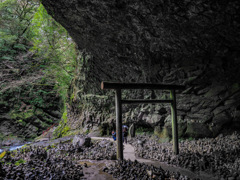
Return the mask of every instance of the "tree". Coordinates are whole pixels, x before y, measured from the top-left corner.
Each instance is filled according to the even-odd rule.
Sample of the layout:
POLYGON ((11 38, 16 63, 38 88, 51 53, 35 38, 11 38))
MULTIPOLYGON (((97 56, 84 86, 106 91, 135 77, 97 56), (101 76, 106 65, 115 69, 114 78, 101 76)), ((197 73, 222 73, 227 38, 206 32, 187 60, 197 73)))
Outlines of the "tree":
POLYGON ((33 46, 31 50, 41 59, 38 63, 44 70, 46 78, 51 78, 55 79, 56 83, 56 88, 60 94, 65 99, 67 96, 67 90, 71 82, 73 75, 75 69, 77 56, 77 52, 75 44, 69 35, 67 31, 50 16, 47 13, 44 7, 40 5, 32 21, 31 31, 33 34, 32 42, 33 40, 33 46))
MULTIPOLYGON (((11 132, 14 134, 22 134, 28 126, 34 127, 36 131, 25 136, 32 137, 38 134, 49 125, 56 121, 56 115, 50 111, 61 111, 62 106, 67 98, 67 91, 71 82, 75 68, 75 64, 77 57, 77 51, 74 43, 68 34, 66 30, 51 17, 47 13, 43 6, 33 0, 0 0, 0 51, 0 112, 11 118, 7 120, 19 125, 16 132, 11 132)), ((0 117, 0 122, 5 121, 4 116, 0 117)))
POLYGON ((31 38, 31 34, 29 30, 34 13, 38 7, 38 3, 33 1, 25 0, 1 0, 0 7, 0 12, 1 16, 0 23, 0 37, 1 35, 0 44, 0 60, 8 60, 13 61, 15 56, 20 52, 18 51, 26 51, 30 46, 29 41, 31 38))

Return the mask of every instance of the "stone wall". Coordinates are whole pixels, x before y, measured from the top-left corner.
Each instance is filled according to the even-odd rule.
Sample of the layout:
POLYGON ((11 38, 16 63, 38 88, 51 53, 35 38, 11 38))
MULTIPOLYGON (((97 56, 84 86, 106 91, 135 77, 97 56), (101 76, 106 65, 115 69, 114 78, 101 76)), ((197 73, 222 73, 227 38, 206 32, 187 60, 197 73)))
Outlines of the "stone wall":
MULTIPOLYGON (((73 82, 71 93, 75 96, 71 100, 71 109, 76 120, 84 123, 74 128, 82 128, 94 122, 96 127, 105 122, 110 122, 114 119, 113 98, 113 92, 104 92, 100 90, 100 82, 105 81, 163 83, 186 84, 186 90, 177 95, 178 104, 177 105, 180 125, 179 130, 181 136, 202 137, 215 136, 232 125, 239 124, 240 98, 239 85, 240 74, 239 70, 240 64, 239 44, 240 40, 239 21, 239 14, 240 2, 236 0, 230 1, 208 1, 198 0, 177 2, 173 0, 145 1, 136 0, 128 1, 123 0, 117 1, 105 0, 101 1, 89 0, 42 0, 43 4, 51 15, 66 28, 77 44, 79 49, 82 53, 83 61, 79 63, 79 69, 73 82), (101 96, 106 96, 108 100, 102 100, 101 96)), ((171 134, 170 127, 169 107, 145 105, 147 106, 124 107, 123 111, 125 119, 129 122, 136 121, 141 124, 146 124, 153 127, 160 133, 171 134)), ((149 98, 160 98, 162 94, 149 91, 133 91, 124 93, 124 97, 138 98, 142 97, 149 98)))

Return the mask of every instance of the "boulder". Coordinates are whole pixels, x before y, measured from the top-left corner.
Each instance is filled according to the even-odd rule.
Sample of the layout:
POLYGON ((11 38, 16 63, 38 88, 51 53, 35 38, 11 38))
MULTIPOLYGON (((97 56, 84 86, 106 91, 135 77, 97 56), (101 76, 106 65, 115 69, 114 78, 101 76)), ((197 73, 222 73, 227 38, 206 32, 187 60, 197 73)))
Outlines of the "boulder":
POLYGON ((222 112, 218 114, 213 118, 212 123, 210 128, 212 132, 214 137, 218 135, 221 131, 222 130, 224 129, 225 125, 230 123, 232 122, 232 118, 228 113, 224 111, 225 112, 222 112))
POLYGON ((148 123, 154 126, 154 125, 158 124, 162 117, 161 115, 154 113, 148 120, 147 118, 147 123, 148 123))
POLYGON ((91 143, 91 138, 89 137, 85 137, 75 136, 72 143, 73 143, 74 147, 75 146, 79 145, 77 146, 83 146, 90 147, 91 143))
POLYGON ((109 141, 108 141, 104 139, 98 144, 102 147, 107 147, 109 145, 109 141))
POLYGON ((187 123, 187 125, 186 136, 189 137, 197 138, 210 137, 212 136, 212 133, 206 124, 200 123, 190 122, 192 123, 187 123))

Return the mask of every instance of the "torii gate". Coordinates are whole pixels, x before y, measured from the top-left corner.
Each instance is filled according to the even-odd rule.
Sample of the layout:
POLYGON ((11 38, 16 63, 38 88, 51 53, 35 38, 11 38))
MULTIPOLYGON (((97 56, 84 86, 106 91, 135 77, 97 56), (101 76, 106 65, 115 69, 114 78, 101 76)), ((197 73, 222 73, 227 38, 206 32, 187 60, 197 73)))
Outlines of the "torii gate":
POLYGON ((135 104, 144 103, 148 104, 153 103, 171 103, 172 128, 173 146, 173 150, 174 154, 179 154, 178 133, 177 115, 176 104, 176 95, 175 90, 185 89, 185 86, 179 85, 158 84, 140 83, 124 83, 106 82, 102 82, 101 85, 101 89, 114 89, 115 91, 115 97, 116 119, 116 124, 117 146, 117 159, 123 160, 123 149, 122 128, 122 104, 135 104), (157 100, 153 99, 149 100, 140 99, 126 100, 122 100, 121 95, 121 90, 123 89, 147 89, 170 90, 170 95, 171 99, 169 100, 157 100))

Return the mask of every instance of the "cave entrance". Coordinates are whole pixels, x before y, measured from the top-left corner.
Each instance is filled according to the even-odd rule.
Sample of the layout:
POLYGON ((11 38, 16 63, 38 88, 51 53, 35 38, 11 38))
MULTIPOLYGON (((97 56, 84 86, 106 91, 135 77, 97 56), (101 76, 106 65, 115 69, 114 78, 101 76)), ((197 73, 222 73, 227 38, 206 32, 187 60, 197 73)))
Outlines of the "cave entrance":
POLYGON ((122 104, 141 104, 143 103, 148 104, 155 103, 153 104, 160 103, 167 103, 171 104, 172 129, 173 145, 173 150, 174 154, 179 154, 178 133, 177 115, 176 102, 176 91, 174 90, 181 90, 185 88, 184 86, 180 85, 157 84, 141 83, 124 83, 106 82, 102 82, 101 85, 101 89, 114 89, 115 91, 115 98, 116 120, 116 124, 117 146, 117 159, 123 160, 123 149, 122 128, 122 104), (171 99, 170 100, 142 99, 137 99, 123 100, 121 96, 121 90, 124 89, 141 89, 162 90, 169 90, 171 99))

